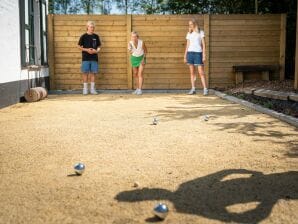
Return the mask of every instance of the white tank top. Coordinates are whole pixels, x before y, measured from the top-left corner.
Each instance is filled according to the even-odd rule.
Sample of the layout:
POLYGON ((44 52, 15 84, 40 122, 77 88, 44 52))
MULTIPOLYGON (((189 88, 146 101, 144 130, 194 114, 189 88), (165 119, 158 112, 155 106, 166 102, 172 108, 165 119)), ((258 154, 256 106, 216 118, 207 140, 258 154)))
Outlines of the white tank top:
POLYGON ((140 56, 144 55, 143 45, 143 41, 139 39, 138 41, 138 45, 136 49, 132 41, 129 42, 132 47, 132 55, 136 57, 140 57, 140 56))

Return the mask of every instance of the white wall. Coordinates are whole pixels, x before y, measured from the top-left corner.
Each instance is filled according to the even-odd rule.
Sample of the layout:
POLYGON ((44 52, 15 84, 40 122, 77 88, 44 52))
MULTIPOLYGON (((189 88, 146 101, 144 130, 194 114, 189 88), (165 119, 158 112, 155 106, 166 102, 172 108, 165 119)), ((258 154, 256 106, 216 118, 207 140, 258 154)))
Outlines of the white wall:
MULTIPOLYGON (((0 83, 3 83, 15 81, 27 79, 27 70, 21 69, 20 35, 19 12, 19 7, 18 0, 0 0, 0 62, 0 83)), ((43 68, 41 72, 41 77, 48 76, 48 68, 43 68)), ((32 73, 30 78, 34 78, 34 73, 32 73)))

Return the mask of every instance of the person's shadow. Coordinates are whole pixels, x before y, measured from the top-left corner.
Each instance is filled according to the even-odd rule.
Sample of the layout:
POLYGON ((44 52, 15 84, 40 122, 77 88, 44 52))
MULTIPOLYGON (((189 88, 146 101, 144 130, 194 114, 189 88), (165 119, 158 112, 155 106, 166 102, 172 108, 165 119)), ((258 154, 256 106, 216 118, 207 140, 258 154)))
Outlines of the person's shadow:
POLYGON ((174 193, 166 189, 154 188, 150 189, 146 188, 122 192, 115 196, 115 199, 119 201, 132 202, 148 200, 168 200, 172 202, 177 212, 197 215, 226 222, 251 223, 257 223, 268 217, 275 203, 280 199, 290 200, 293 199, 298 199, 298 172, 294 171, 270 174, 266 175, 260 172, 241 169, 232 169, 228 170, 224 170, 202 177, 183 183, 179 187, 174 193), (228 206, 238 206, 235 204, 245 204, 243 203, 255 202, 255 207, 249 210, 237 212, 233 211, 229 211, 228 206), (235 178, 231 175, 239 175, 235 178))

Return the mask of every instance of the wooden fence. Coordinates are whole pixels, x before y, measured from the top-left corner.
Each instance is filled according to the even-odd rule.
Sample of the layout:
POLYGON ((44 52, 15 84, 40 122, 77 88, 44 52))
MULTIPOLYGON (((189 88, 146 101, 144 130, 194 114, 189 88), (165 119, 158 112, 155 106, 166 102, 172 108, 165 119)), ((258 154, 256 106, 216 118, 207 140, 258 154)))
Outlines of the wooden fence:
MULTIPOLYGON (((273 15, 94 15, 90 16, 84 15, 48 15, 48 34, 51 89, 82 89, 82 84, 80 69, 81 53, 77 48, 78 39, 86 30, 86 21, 93 20, 96 24, 96 33, 100 35, 102 42, 102 49, 99 55, 100 59, 100 72, 96 80, 97 88, 102 89, 134 89, 134 79, 132 75, 127 48, 127 43, 130 39, 131 30, 137 31, 145 42, 148 49, 147 63, 144 75, 145 79, 144 89, 186 89, 190 87, 189 74, 189 68, 182 62, 186 43, 185 37, 188 30, 188 19, 195 18, 199 21, 200 26, 205 32, 207 60, 205 64, 205 71, 209 88, 233 86, 235 82, 235 76, 232 70, 232 65, 247 64, 279 64, 281 68, 280 72, 272 75, 272 79, 284 79, 285 50, 286 17, 283 13, 273 15)), ((201 87, 199 81, 196 86, 201 87)))

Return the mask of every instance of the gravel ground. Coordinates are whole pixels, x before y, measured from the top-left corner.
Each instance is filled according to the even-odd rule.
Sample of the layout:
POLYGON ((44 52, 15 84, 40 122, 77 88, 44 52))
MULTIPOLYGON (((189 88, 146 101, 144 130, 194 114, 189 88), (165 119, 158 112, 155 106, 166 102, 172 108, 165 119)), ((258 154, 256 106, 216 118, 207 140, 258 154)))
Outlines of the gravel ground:
POLYGON ((113 94, 101 94, 97 96, 65 95, 51 95, 46 100, 31 104, 21 103, 0 110, 0 223, 133 223, 150 223, 159 221, 152 215, 152 208, 159 201, 165 202, 169 206, 170 212, 164 223, 298 223, 298 133, 296 128, 271 117, 236 104, 225 101, 215 96, 188 96, 180 94, 147 94, 140 96, 113 94), (76 162, 83 162, 86 166, 86 172, 81 176, 74 176, 72 168, 76 162), (159 119, 158 125, 151 125, 154 115, 159 119))

